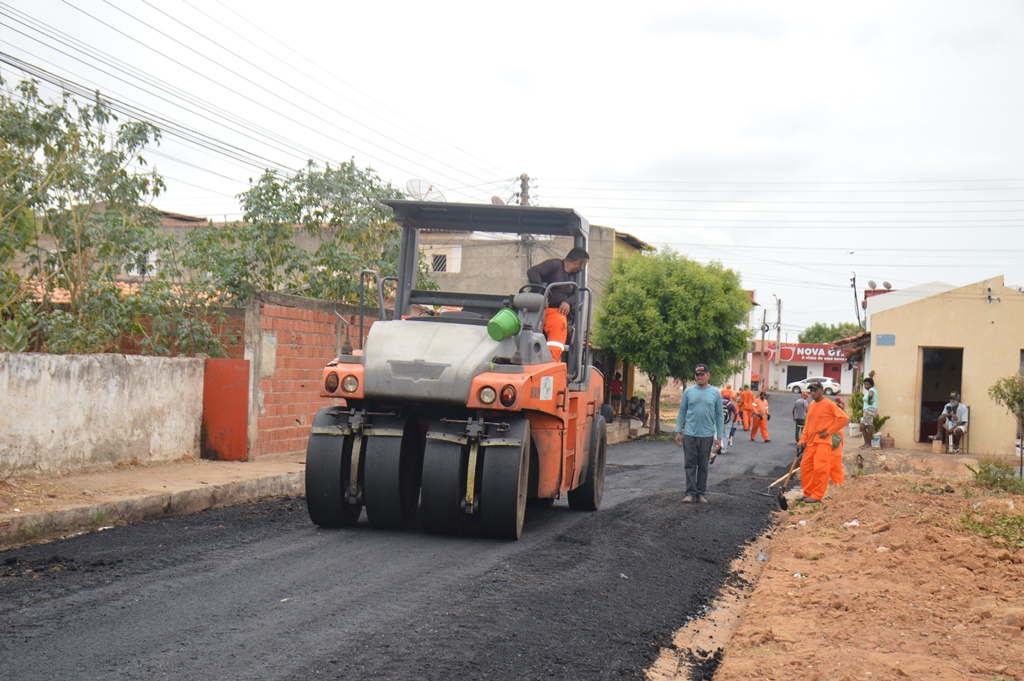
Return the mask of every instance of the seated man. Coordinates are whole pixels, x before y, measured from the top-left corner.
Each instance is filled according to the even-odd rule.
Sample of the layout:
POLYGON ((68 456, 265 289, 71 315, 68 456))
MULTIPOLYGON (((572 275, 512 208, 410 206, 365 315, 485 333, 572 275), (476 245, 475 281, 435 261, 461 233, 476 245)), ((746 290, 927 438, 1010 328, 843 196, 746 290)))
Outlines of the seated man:
POLYGON ((930 438, 934 440, 945 440, 950 432, 952 433, 953 441, 953 454, 959 454, 962 436, 968 429, 968 408, 959 401, 959 394, 954 392, 950 395, 950 400, 945 406, 943 412, 939 417, 937 433, 930 438))

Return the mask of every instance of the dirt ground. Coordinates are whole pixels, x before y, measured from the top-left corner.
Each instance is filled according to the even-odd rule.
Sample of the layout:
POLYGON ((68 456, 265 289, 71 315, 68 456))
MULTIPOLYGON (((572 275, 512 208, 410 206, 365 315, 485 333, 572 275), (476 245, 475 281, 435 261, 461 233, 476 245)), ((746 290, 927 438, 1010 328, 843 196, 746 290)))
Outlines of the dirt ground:
POLYGON ((831 490, 824 503, 814 506, 798 504, 779 514, 778 524, 733 567, 736 577, 707 616, 676 634, 674 650, 664 650, 647 677, 653 681, 686 680, 797 679, 839 681, 856 679, 1003 680, 1024 678, 1024 550, 1011 543, 970 533, 961 522, 967 517, 983 520, 1018 516, 1024 509, 1024 497, 984 490, 971 481, 921 475, 880 473, 854 478, 831 490))

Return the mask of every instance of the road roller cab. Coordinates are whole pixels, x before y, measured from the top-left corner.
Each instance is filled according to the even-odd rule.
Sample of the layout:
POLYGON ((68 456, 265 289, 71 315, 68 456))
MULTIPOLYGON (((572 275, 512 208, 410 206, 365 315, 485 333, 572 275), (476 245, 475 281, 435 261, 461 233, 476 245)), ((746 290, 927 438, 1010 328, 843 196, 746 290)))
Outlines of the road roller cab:
POLYGON ((329 361, 323 372, 320 394, 336 403, 319 410, 312 427, 307 451, 306 496, 311 521, 323 527, 343 527, 357 523, 364 507, 371 526, 403 530, 418 521, 427 532, 449 534, 479 531, 483 536, 513 539, 521 537, 527 501, 545 505, 565 496, 573 509, 598 510, 604 485, 606 426, 612 411, 603 402, 604 376, 591 365, 589 342, 592 298, 583 270, 573 280, 547 286, 525 286, 517 292, 494 294, 418 290, 414 288, 419 262, 419 229, 569 236, 575 245, 586 249, 589 226, 581 216, 569 209, 388 200, 402 233, 394 318, 374 321, 362 347, 329 361), (572 316, 573 329, 560 362, 553 361, 542 328, 550 291, 557 286, 577 289, 572 316))

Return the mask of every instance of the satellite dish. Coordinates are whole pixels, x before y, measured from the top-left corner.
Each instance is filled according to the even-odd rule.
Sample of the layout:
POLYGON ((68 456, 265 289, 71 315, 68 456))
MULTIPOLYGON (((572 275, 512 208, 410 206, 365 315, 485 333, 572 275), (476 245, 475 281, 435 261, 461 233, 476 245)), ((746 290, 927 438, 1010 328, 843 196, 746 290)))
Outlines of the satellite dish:
POLYGON ((416 200, 435 201, 445 201, 446 199, 439 189, 435 188, 433 184, 421 179, 411 179, 406 183, 407 194, 412 198, 416 200))
POLYGON ((870 289, 875 289, 877 286, 875 281, 873 280, 868 280, 868 285, 870 289))
POLYGON ((883 287, 886 291, 891 290, 892 286, 890 282, 886 281, 883 281, 883 287))
POLYGON ((505 205, 505 203, 500 197, 496 196, 492 196, 491 199, 491 203, 495 205, 505 205))

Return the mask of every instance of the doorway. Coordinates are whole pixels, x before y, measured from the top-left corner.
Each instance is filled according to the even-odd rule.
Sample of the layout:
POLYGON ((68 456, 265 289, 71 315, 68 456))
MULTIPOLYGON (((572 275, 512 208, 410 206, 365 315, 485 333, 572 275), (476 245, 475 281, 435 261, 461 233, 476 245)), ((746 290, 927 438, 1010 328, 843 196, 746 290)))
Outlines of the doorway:
POLYGON ((808 374, 808 367, 804 366, 798 366, 788 365, 786 371, 787 378, 786 379, 787 384, 803 380, 807 378, 808 374))
POLYGON ((948 402, 951 393, 961 391, 962 380, 963 348, 943 348, 923 347, 921 353, 921 385, 920 394, 921 398, 918 442, 926 442, 929 436, 937 432, 937 422, 944 406, 948 402))

